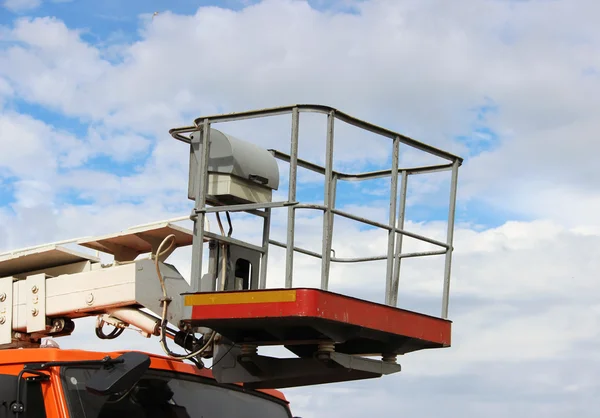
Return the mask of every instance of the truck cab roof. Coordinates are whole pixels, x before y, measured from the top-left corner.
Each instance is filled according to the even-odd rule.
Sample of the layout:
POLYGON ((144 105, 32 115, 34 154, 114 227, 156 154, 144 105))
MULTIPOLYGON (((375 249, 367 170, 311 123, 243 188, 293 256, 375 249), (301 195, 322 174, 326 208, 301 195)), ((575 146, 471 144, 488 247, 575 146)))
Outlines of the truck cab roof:
MULTIPOLYGON (((22 349, 14 349, 0 350, 0 369, 10 373, 13 369, 16 375, 22 369, 25 364, 32 363, 54 362, 58 361, 62 362, 94 360, 100 360, 108 356, 114 358, 130 350, 104 352, 73 349, 47 348, 24 348, 22 349)), ((214 380, 213 374, 209 368, 199 369, 194 365, 178 360, 155 354, 144 352, 143 353, 149 356, 151 360, 150 369, 167 371, 197 376, 214 380)), ((255 391, 275 398, 286 403, 289 403, 285 396, 281 391, 269 389, 261 389, 255 391)))

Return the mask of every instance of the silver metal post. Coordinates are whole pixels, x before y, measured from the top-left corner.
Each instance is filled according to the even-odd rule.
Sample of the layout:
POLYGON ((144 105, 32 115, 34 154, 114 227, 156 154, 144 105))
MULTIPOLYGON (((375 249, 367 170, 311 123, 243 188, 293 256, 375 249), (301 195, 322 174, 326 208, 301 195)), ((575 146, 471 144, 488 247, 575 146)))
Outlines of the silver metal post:
POLYGON ((442 318, 447 319, 448 317, 449 298, 451 267, 453 248, 453 240, 457 191, 458 173, 459 161, 455 160, 453 164, 451 180, 449 210, 447 229, 447 242, 448 246, 445 258, 444 283, 442 307, 442 318))
MULTIPOLYGON (((291 144, 290 158, 289 181, 288 201, 293 203, 296 199, 297 165, 298 155, 299 118, 299 110, 297 107, 292 110, 292 121, 291 144)), ((286 261, 286 265, 285 288, 292 288, 293 278, 294 237, 295 223, 295 206, 289 206, 288 211, 286 261)))
MULTIPOLYGON (((330 207, 331 208, 330 213, 329 224, 329 228, 331 232, 330 237, 330 241, 328 254, 331 254, 333 252, 332 249, 333 231, 334 225, 334 214, 333 210, 335 209, 336 194, 338 178, 337 174, 333 174, 333 177, 331 182, 330 195, 331 202, 330 207)), ((331 264, 331 260, 330 259, 328 270, 328 278, 331 264)))
POLYGON ((331 194, 332 190, 333 177, 333 161, 334 139, 334 123, 335 119, 333 110, 328 115, 326 153, 325 175, 324 186, 324 204, 326 208, 323 214, 322 259, 321 276, 321 290, 327 290, 328 288, 331 254, 332 238, 333 229, 332 222, 333 215, 331 211, 331 207, 333 203, 331 194))
POLYGON ((204 119, 200 137, 192 140, 192 145, 196 160, 199 164, 197 171, 196 181, 195 212, 193 231, 191 277, 190 281, 192 293, 200 291, 200 287, 202 275, 202 267, 204 236, 204 226, 206 214, 201 210, 205 208, 206 202, 206 196, 208 180, 208 168, 210 141, 210 124, 208 119, 204 119))
MULTIPOLYGON (((403 239, 403 234, 398 234, 396 245, 394 273, 391 289, 391 297, 390 304, 397 307, 399 284, 400 271, 402 256, 401 258, 403 239)), ((404 229, 406 205, 408 173, 403 169, 402 174, 400 190, 400 202, 397 227, 399 229, 404 229)))
POLYGON ((396 232, 395 231, 397 194, 399 151, 400 137, 396 137, 393 142, 393 153, 392 158, 391 181, 390 200, 389 217, 389 223, 390 229, 388 233, 388 243, 386 275, 386 288, 385 301, 387 305, 391 305, 391 294, 393 274, 394 262, 395 257, 394 248, 396 232))
POLYGON ((266 281, 268 261, 269 242, 270 236, 271 209, 266 207, 265 212, 265 216, 263 219, 263 235, 262 242, 263 254, 261 255, 259 285, 259 289, 266 289, 266 281))
MULTIPOLYGON (((217 266, 218 262, 217 257, 218 259, 218 243, 214 240, 209 241, 209 257, 208 274, 211 280, 210 285, 206 290, 213 292, 217 290, 217 281, 218 279, 217 274, 218 268, 217 266)), ((205 292, 205 288, 201 286, 201 290, 205 292)))

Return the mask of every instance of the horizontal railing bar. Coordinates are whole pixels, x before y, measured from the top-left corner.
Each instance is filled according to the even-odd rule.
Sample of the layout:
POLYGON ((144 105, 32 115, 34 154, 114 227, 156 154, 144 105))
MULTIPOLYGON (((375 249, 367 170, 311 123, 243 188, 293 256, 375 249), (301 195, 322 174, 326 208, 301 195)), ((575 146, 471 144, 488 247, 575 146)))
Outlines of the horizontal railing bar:
MULTIPOLYGON (((294 105, 262 109, 207 116, 203 116, 195 119, 193 123, 197 126, 206 119, 211 123, 218 123, 255 118, 263 116, 273 116, 291 113, 296 107, 301 111, 307 111, 328 114, 333 111, 336 118, 349 124, 376 134, 393 139, 398 137, 402 143, 425 152, 453 162, 458 161, 460 165, 464 160, 460 157, 409 137, 352 116, 329 106, 310 104, 296 104, 294 105)), ((177 133, 181 133, 174 130, 169 130, 172 136, 177 133)))
MULTIPOLYGON (((353 181, 368 180, 387 177, 391 177, 392 171, 390 168, 385 170, 380 170, 376 171, 353 174, 338 173, 340 179, 348 181, 353 181)), ((444 164, 407 168, 399 168, 398 172, 406 171, 409 175, 449 171, 453 168, 453 163, 448 163, 444 164)))
MULTIPOLYGON (((297 161, 297 165, 323 175, 325 174, 325 168, 317 164, 298 158, 297 161)), ((285 162, 290 162, 290 155, 286 153, 273 149, 267 150, 272 153, 274 157, 279 159, 285 162)), ((335 171, 332 173, 340 174, 335 171)))
POLYGON ((421 252, 417 252, 400 254, 398 258, 407 258, 422 257, 429 256, 442 255, 446 254, 448 250, 446 248, 445 250, 431 251, 421 252))
MULTIPOLYGON (((391 176, 392 169, 385 169, 387 170, 382 170, 360 173, 343 173, 338 171, 332 170, 332 173, 338 176, 338 179, 348 181, 367 180, 387 177, 391 176)), ((444 164, 406 168, 398 168, 399 172, 406 171, 409 175, 414 174, 433 173, 443 171, 448 171, 452 169, 453 163, 444 164)), ((317 164, 302 159, 298 159, 298 166, 302 167, 323 175, 325 174, 325 168, 317 164)), ((276 158, 289 163, 290 159, 289 155, 283 152, 273 149, 268 149, 274 156, 276 158)))
MULTIPOLYGON (((321 255, 315 252, 298 247, 294 246, 293 249, 294 251, 317 258, 321 259, 322 257, 321 255)), ((269 243, 276 246, 283 248, 287 248, 287 245, 278 241, 274 240, 269 240, 269 243)))
MULTIPOLYGON (((451 163, 446 163, 448 164, 443 164, 427 166, 423 166, 410 168, 399 168, 398 170, 399 172, 406 171, 410 175, 416 174, 431 173, 443 171, 450 171, 454 165, 451 163)), ((372 179, 386 177, 391 176, 391 168, 386 170, 381 170, 377 171, 354 174, 341 174, 342 179, 349 181, 354 180, 359 180, 372 179)))
POLYGON ((305 209, 322 210, 322 211, 326 210, 326 207, 324 205, 316 204, 299 204, 294 207, 297 209, 305 209))
MULTIPOLYGON (((363 262, 376 261, 386 260, 388 255, 381 255, 383 256, 378 256, 358 258, 340 258, 332 257, 331 260, 332 262, 347 263, 363 262)), ((423 256, 427 256, 442 255, 446 254, 447 250, 440 250, 436 251, 418 252, 400 254, 398 258, 410 258, 423 256)))
MULTIPOLYGON (((386 260, 388 255, 383 255, 381 256, 377 256, 357 258, 344 258, 332 257, 330 262, 347 263, 365 262, 386 260)), ((437 251, 416 252, 400 254, 398 258, 411 258, 423 256, 427 256, 444 255, 448 250, 439 250, 437 251)), ((294 251, 318 258, 322 258, 321 254, 299 247, 294 247, 294 251)), ((269 240, 270 244, 283 248, 287 248, 286 244, 275 240, 269 240)))
MULTIPOLYGON (((449 244, 414 233, 413 233, 374 221, 355 215, 332 208, 330 211, 337 215, 373 226, 388 230, 388 231, 392 230, 400 234, 436 245, 447 249, 449 244)), ((299 204, 294 207, 297 209, 303 209, 326 210, 325 205, 311 204, 299 204)))
POLYGON ((338 111, 336 111, 335 117, 347 123, 379 135, 392 139, 399 138, 400 142, 420 150, 436 156, 453 162, 458 160, 461 165, 463 160, 463 158, 457 156, 437 148, 426 144, 409 137, 351 116, 345 113, 338 111))
POLYGON ((424 166, 416 167, 405 169, 399 169, 399 171, 406 171, 408 175, 421 174, 427 174, 431 173, 447 171, 451 171, 453 166, 452 162, 447 164, 434 165, 428 166, 424 166))
POLYGON ((205 213, 227 212, 249 211, 258 209, 271 208, 283 207, 297 205, 299 202, 280 201, 278 202, 256 203, 248 204, 226 205, 209 207, 202 209, 197 210, 198 213, 204 212, 205 213))
POLYGON ((195 124, 199 124, 202 120, 207 119, 212 123, 222 123, 235 121, 252 119, 261 117, 272 116, 277 116, 292 113, 294 106, 285 106, 287 107, 272 108, 268 108, 248 111, 236 112, 225 114, 220 114, 204 117, 195 118, 195 124))
POLYGON ((418 234, 409 232, 398 228, 391 227, 388 225, 373 221, 354 215, 336 209, 332 209, 332 212, 340 216, 370 224, 374 226, 388 230, 393 230, 397 233, 417 239, 423 241, 446 248, 449 246, 446 243, 429 238, 418 234))
POLYGON ((386 260, 387 258, 387 254, 383 256, 364 257, 360 258, 342 258, 332 257, 331 260, 332 262, 347 263, 368 262, 373 261, 377 261, 386 260))

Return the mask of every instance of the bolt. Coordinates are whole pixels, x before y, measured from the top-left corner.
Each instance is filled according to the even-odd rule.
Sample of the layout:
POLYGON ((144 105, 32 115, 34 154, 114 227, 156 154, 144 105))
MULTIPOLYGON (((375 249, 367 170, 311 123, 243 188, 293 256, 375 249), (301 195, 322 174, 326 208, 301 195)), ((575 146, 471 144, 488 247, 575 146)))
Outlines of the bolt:
POLYGON ((58 332, 63 330, 64 328, 64 323, 63 321, 59 319, 55 319, 52 324, 52 332, 58 332))
POLYGON ((7 297, 6 293, 2 293, 1 295, 0 293, 0 302, 4 302, 5 301, 7 297))
POLYGON ((36 294, 37 292, 38 294, 39 288, 36 286, 38 285, 34 285, 31 289, 32 293, 36 294))
POLYGON ((38 309, 34 308, 31 311, 33 317, 34 315, 34 317, 38 315, 39 313, 38 309))
POLYGON ((0 325, 2 325, 6 322, 6 318, 3 316, 1 316, 0 319, 0 325))

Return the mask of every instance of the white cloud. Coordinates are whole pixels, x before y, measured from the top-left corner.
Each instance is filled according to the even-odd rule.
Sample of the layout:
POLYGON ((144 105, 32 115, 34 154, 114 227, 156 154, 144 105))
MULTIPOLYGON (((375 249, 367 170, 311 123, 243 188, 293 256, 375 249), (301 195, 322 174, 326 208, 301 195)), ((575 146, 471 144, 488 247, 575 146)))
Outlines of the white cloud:
POLYGON ((60 164, 59 157, 70 159, 69 155, 74 152, 78 144, 77 140, 69 133, 61 132, 46 124, 29 116, 7 111, 0 115, 0 144, 5 152, 0 153, 0 165, 9 170, 11 174, 24 178, 33 178, 38 180, 47 179, 49 175, 53 173, 60 164))
MULTIPOLYGON (((582 147, 595 149, 587 134, 598 129, 592 112, 597 106, 599 80, 585 71, 599 65, 590 47, 599 40, 586 11, 597 7, 593 1, 574 11, 563 2, 465 2, 460 9, 437 2, 416 5, 410 2, 371 1, 354 4, 360 14, 320 13, 301 1, 266 1, 236 12, 215 8, 201 8, 191 17, 165 12, 143 23, 140 41, 121 47, 122 60, 114 65, 102 59, 103 51, 87 43, 56 19, 19 20, 9 36, 22 44, 8 49, 0 60, 3 74, 19 95, 75 116, 91 118, 114 129, 126 129, 166 137, 167 128, 189 122, 192 117, 224 109, 234 110, 299 102, 324 102, 464 154, 467 150, 448 139, 453 135, 468 133, 476 117, 469 109, 491 102, 499 109, 488 117, 488 124, 500 135, 501 148, 466 162, 461 175, 461 192, 464 197, 476 197, 523 215, 534 211, 537 216, 562 216, 552 209, 552 190, 557 186, 569 188, 576 184, 587 193, 597 194, 595 162, 577 152, 582 147), (564 158, 578 159, 577 168, 564 168, 564 158), (564 25, 565 15, 578 20, 578 25, 564 25), (263 30, 267 25, 280 35, 274 38, 263 30), (227 34, 214 43, 211 35, 217 32, 227 34), (474 19, 474 10, 485 19, 474 19), (515 193, 515 181, 523 191, 515 193), (310 33, 297 29, 310 27, 310 33)), ((596 224, 595 217, 582 210, 576 214, 588 224, 596 224)), ((342 150, 356 148, 350 141, 342 150)))
POLYGON ((42 4, 42 0, 5 0, 3 4, 5 8, 14 12, 19 12, 32 10, 38 8, 42 4))
MULTIPOLYGON (((3 5, 5 8, 15 13, 25 12, 34 10, 38 8, 43 4, 43 0, 4 0, 3 5)), ((50 0, 51 3, 68 3, 73 0, 50 0)))

